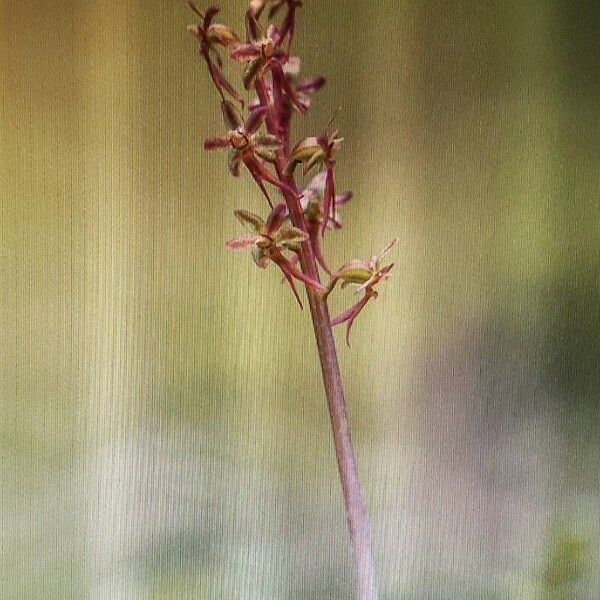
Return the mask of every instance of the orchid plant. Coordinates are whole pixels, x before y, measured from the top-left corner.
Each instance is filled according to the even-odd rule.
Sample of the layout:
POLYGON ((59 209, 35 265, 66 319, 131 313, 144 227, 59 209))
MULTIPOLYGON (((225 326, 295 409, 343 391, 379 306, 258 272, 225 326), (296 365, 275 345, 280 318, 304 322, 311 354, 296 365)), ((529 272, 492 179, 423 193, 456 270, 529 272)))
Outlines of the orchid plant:
POLYGON ((393 264, 382 265, 382 260, 397 241, 392 239, 381 253, 366 260, 352 259, 334 271, 329 267, 322 250, 325 236, 343 227, 339 211, 352 197, 352 192, 336 193, 336 155, 343 140, 336 130, 305 138, 291 147, 291 122, 294 114, 305 115, 311 106, 312 95, 324 85, 325 79, 320 76, 304 79, 300 77, 300 59, 291 52, 300 0, 250 0, 245 15, 244 40, 231 27, 214 21, 220 9, 212 6, 203 11, 189 3, 200 21, 188 29, 198 40, 200 56, 206 63, 211 80, 220 98, 226 133, 205 139, 205 150, 228 150, 231 175, 239 176, 242 167, 249 172, 269 206, 265 218, 244 209, 235 210, 235 215, 247 230, 246 234, 226 242, 227 249, 250 252, 255 264, 263 270, 272 262, 279 268, 302 308, 297 282, 304 284, 309 303, 328 405, 349 531, 355 559, 358 600, 375 600, 378 596, 371 546, 370 527, 359 481, 332 327, 345 323, 347 344, 353 323, 370 300, 378 297, 375 287, 389 277, 393 264), (363 297, 338 316, 331 319, 327 302, 339 281, 342 289, 352 284, 363 297), (224 73, 223 55, 244 67, 241 76, 243 88, 253 96, 246 101, 224 73), (301 165, 302 178, 313 172, 312 179, 303 185, 297 174, 301 165), (321 276, 329 280, 325 286, 321 281, 321 276))

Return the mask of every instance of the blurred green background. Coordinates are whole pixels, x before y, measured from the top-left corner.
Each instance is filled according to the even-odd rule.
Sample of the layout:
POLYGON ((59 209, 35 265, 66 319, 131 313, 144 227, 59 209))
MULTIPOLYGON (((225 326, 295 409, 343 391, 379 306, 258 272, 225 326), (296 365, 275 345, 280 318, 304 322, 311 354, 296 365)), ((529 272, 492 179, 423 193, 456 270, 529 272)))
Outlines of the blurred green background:
MULTIPOLYGON (((274 269, 260 273, 246 257, 227 253, 223 244, 241 231, 231 212, 240 206, 258 212, 265 206, 248 177, 230 178, 224 157, 202 151, 202 140, 222 130, 218 100, 185 26, 194 20, 184 2, 109 0, 103 2, 4 0, 0 2, 0 484, 0 599, 344 599, 352 597, 352 572, 337 474, 308 311, 300 312, 274 269)), ((296 47, 307 74, 324 74, 329 80, 296 135, 321 132, 339 105, 335 122, 345 139, 338 161, 340 189, 353 189, 356 197, 344 210, 345 230, 330 236, 325 249, 333 264, 378 252, 391 237, 399 237, 393 276, 355 325, 351 350, 338 338, 361 474, 374 528, 374 545, 384 599, 599 599, 600 593, 599 233, 600 9, 597 1, 306 2, 298 23, 296 47)), ((241 29, 244 2, 224 2, 221 20, 241 29)), ((334 299, 334 310, 349 305, 350 292, 334 299)))

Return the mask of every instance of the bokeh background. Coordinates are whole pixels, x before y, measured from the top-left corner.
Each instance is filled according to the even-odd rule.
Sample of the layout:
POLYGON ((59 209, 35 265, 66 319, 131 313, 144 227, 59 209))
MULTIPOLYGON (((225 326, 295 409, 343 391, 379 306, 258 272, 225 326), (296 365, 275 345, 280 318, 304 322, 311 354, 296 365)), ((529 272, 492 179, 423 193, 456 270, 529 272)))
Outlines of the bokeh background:
MULTIPOLYGON (((351 599, 352 571, 328 418, 307 311, 300 312, 275 270, 258 271, 247 257, 228 254, 222 245, 241 231, 231 212, 240 206, 259 212, 265 205, 247 177, 231 179, 223 156, 203 153, 202 138, 222 130, 218 100, 185 26, 194 20, 184 2, 117 0, 0 1, 0 598, 5 599, 351 599)), ((326 250, 333 264, 376 252, 397 235, 394 276, 356 323, 350 350, 338 336, 360 469, 371 517, 383 599, 592 600, 600 597, 599 237, 600 9, 595 1, 306 2, 299 18, 296 46, 307 74, 324 74, 329 81, 296 134, 321 132, 333 114, 345 141, 339 155, 339 186, 355 190, 355 199, 344 209, 345 231, 330 237, 326 250)), ((244 2, 224 1, 222 19, 241 29, 244 2)), ((334 299, 335 310, 352 301, 348 292, 334 299)))

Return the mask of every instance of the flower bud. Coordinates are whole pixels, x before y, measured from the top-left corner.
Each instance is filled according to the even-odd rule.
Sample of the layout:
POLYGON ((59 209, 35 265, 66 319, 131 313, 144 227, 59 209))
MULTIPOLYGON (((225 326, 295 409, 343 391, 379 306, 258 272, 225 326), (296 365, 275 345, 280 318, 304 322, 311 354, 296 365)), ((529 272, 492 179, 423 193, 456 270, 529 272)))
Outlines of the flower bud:
POLYGON ((301 163, 305 163, 304 169, 304 173, 306 173, 314 166, 326 159, 325 154, 319 142, 317 137, 308 137, 297 144, 292 150, 286 170, 288 174, 292 174, 297 164, 301 163))
POLYGON ((233 30, 225 25, 217 23, 210 25, 206 33, 206 39, 210 42, 219 44, 226 47, 239 43, 239 39, 233 30))
POLYGON ((223 100, 221 104, 222 111, 224 120, 226 125, 232 130, 238 129, 243 126, 243 121, 237 109, 233 103, 227 100, 223 100))

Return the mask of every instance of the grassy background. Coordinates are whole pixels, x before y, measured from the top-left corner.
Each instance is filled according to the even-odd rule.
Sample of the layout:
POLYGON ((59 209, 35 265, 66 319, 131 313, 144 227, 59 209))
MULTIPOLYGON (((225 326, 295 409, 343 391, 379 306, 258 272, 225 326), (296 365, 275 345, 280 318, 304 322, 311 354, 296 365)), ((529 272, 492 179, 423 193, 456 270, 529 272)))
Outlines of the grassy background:
MULTIPOLYGON (((4 0, 0 2, 0 450, 0 597, 8 599, 66 598, 339 599, 351 597, 351 565, 327 415, 307 311, 300 312, 274 270, 259 273, 247 259, 226 252, 222 244, 239 233, 234 208, 265 209, 248 177, 230 178, 223 157, 202 152, 203 137, 221 131, 220 106, 185 26, 193 20, 184 2, 109 0, 105 2, 4 0)), ((321 131, 340 105, 335 121, 345 139, 339 158, 339 187, 356 193, 344 213, 346 230, 329 238, 326 250, 333 264, 372 254, 397 235, 394 276, 356 323, 350 351, 338 335, 359 464, 374 527, 375 548, 384 599, 594 599, 600 597, 599 388, 599 185, 600 53, 596 42, 600 12, 593 2, 306 2, 299 19, 296 47, 307 74, 322 73, 329 79, 310 116, 295 130, 298 136, 321 131)), ((242 2, 223 2, 223 20, 241 29, 242 2)), ((349 295, 339 294, 333 307, 347 306, 349 295)))

